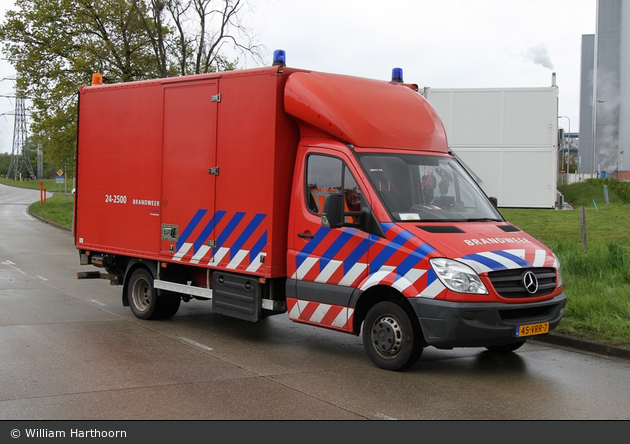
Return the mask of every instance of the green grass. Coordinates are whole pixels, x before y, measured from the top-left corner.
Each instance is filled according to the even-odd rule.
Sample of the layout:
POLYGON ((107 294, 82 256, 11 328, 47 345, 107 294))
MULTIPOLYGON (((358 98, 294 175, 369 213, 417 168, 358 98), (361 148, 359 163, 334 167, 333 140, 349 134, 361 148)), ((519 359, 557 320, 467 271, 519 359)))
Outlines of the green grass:
POLYGON ((566 292, 569 301, 564 319, 557 331, 573 335, 621 345, 630 346, 630 253, 628 248, 622 246, 616 241, 597 240, 585 251, 581 246, 569 243, 556 245, 555 250, 561 262, 566 292))
MULTIPOLYGON (((500 209, 501 214, 510 222, 527 232, 547 245, 561 241, 576 244, 582 245, 582 234, 580 209, 577 207, 572 210, 500 209)), ((587 245, 598 240, 605 240, 614 241, 625 247, 630 247, 630 233, 628 229, 630 225, 630 204, 623 204, 599 205, 597 210, 591 202, 591 206, 584 206, 587 245)))
POLYGON ((73 209, 74 203, 74 196, 62 193, 55 193, 52 197, 43 202, 38 201, 32 204, 29 209, 32 213, 58 225, 69 228, 72 226, 73 209))
MULTIPOLYGON (((615 193, 609 190, 610 205, 606 205, 601 184, 597 185, 584 183, 560 187, 566 201, 575 207, 570 210, 500 209, 507 220, 541 241, 555 252, 561 263, 564 286, 568 301, 565 315, 556 332, 618 345, 630 346, 630 228, 630 204, 625 202, 615 193), (583 249, 580 209, 584 205, 587 237, 587 250, 583 249)), ((39 201, 30 206, 31 211, 50 221, 69 228, 72 222, 73 196, 57 193, 42 206, 39 201)), ((39 189, 39 182, 17 182, 0 179, 0 183, 39 189)), ((44 187, 54 191, 55 182, 45 181, 44 187)))

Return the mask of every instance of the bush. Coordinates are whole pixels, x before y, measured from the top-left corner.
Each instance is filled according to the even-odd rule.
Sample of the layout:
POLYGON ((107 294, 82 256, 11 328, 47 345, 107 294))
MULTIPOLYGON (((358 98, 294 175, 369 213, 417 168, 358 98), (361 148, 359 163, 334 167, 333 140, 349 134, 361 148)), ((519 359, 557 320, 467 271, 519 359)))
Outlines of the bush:
POLYGON ((591 184, 596 187, 603 188, 604 184, 608 187, 609 191, 613 191, 624 203, 630 203, 630 182, 626 182, 613 178, 608 178, 604 179, 589 179, 585 182, 588 184, 591 184))

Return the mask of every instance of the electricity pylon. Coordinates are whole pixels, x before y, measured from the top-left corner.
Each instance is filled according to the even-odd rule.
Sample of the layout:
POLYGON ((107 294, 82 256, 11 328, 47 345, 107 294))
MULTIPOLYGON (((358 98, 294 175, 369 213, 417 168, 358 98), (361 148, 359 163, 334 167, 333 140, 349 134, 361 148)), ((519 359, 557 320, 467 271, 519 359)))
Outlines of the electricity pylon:
POLYGON ((14 180, 18 180, 18 173, 22 166, 26 167, 31 179, 35 178, 30 159, 30 150, 27 143, 27 128, 25 104, 25 99, 22 97, 16 97, 15 114, 12 153, 9 168, 6 174, 8 178, 13 170, 14 176, 14 180))

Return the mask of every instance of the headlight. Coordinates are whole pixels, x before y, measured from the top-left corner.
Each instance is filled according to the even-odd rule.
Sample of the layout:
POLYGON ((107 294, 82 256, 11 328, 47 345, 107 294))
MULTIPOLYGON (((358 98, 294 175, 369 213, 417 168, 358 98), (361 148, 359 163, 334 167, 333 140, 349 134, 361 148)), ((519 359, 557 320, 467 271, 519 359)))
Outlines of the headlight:
POLYGON ((560 288, 562 285, 563 287, 563 282, 561 270, 560 264, 557 269, 557 288, 560 288))
POLYGON ((431 266, 439 279, 450 290, 461 293, 484 294, 488 294, 487 290, 477 273, 469 266, 459 262, 447 259, 439 258, 434 259, 430 259, 431 266))

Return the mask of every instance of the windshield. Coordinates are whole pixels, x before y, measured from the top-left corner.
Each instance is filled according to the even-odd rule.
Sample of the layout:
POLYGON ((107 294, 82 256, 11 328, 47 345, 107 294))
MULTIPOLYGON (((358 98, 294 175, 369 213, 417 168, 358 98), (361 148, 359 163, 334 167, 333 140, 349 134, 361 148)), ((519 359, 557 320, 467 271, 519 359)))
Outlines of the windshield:
POLYGON ((450 157, 412 155, 406 154, 382 154, 368 153, 358 155, 359 161, 383 203, 395 221, 465 222, 470 221, 503 221, 503 218, 460 164, 450 157))

